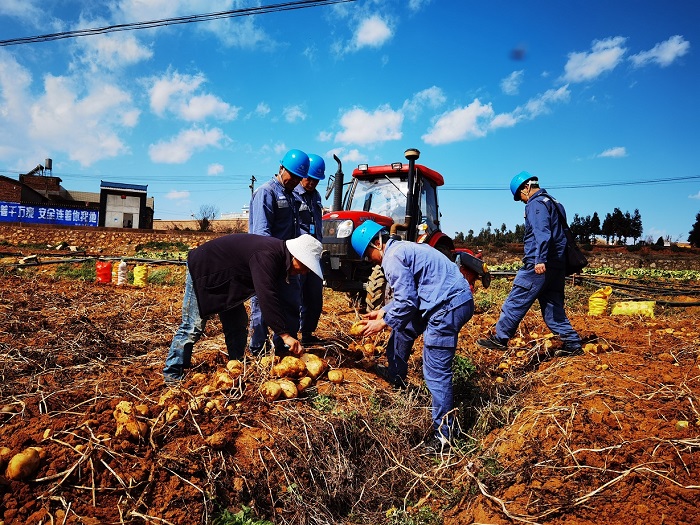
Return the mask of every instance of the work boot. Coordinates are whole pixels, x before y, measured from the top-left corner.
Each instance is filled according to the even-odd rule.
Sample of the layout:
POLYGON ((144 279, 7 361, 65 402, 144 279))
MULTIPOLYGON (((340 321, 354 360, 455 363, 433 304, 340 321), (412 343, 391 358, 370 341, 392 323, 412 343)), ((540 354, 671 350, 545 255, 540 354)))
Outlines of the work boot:
POLYGON ((565 344, 562 348, 557 349, 554 353, 554 357, 566 357, 580 355, 583 353, 582 346, 574 344, 568 344, 570 345, 565 344))
POLYGON ((392 376, 389 372, 388 367, 381 365, 375 365, 372 370, 380 377, 390 384, 394 389, 401 390, 405 390, 408 386, 404 379, 397 376, 392 376))
POLYGON ((486 338, 477 340, 477 344, 482 347, 493 350, 506 350, 508 341, 507 339, 503 340, 498 338, 494 335, 491 335, 486 338))
POLYGON ((436 455, 450 454, 452 448, 451 443, 446 439, 435 436, 428 441, 423 443, 422 449, 425 454, 436 455))
POLYGON ((312 333, 302 333, 300 341, 303 346, 310 346, 321 345, 325 343, 325 340, 316 336, 312 333))

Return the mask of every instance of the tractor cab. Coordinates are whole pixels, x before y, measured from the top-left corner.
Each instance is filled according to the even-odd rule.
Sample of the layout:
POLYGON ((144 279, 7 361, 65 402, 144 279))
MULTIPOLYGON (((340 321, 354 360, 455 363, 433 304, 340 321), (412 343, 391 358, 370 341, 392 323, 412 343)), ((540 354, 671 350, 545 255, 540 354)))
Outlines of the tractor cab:
MULTIPOLYGON (((368 308, 378 306, 376 300, 383 299, 384 287, 382 268, 358 257, 351 245, 351 233, 366 220, 371 220, 386 227, 390 233, 408 241, 428 244, 455 261, 454 241, 440 230, 440 215, 438 205, 437 188, 445 183, 441 173, 415 162, 420 154, 417 149, 409 149, 404 153, 409 163, 399 162, 377 166, 362 164, 353 170, 351 181, 344 184, 341 161, 335 157, 339 170, 329 178, 326 198, 334 193, 333 208, 323 216, 323 244, 324 254, 322 262, 325 285, 333 290, 347 292, 352 296, 365 300, 368 308)), ((470 283, 477 278, 475 274, 470 283)))

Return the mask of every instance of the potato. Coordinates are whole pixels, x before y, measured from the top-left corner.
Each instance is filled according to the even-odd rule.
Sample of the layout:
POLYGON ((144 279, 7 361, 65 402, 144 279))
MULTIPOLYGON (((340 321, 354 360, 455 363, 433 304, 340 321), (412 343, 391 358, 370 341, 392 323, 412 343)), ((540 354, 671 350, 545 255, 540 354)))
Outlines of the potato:
POLYGON ((300 393, 307 389, 313 382, 313 378, 309 376, 300 379, 297 384, 297 389, 299 393, 300 393))
POLYGON ((307 374, 306 366, 302 360, 293 356, 285 356, 281 361, 281 362, 272 367, 271 374, 277 377, 300 378, 307 374))
POLYGON ((6 447, 2 446, 4 447, 0 447, 0 469, 4 468, 12 456, 12 452, 10 448, 6 447))
POLYGON ((232 360, 227 363, 226 367, 232 378, 236 378, 243 374, 243 363, 238 360, 232 360))
POLYGON ((232 388, 234 383, 234 379, 230 376, 228 372, 221 372, 216 375, 215 384, 216 388, 227 389, 232 388))
POLYGON ((366 321, 365 320, 361 320, 352 324, 349 331, 350 335, 359 335, 363 332, 366 325, 366 321))
POLYGON ((344 378, 342 371, 338 370, 330 370, 328 373, 328 377, 329 381, 335 384, 339 384, 343 382, 344 378))
POLYGON ((261 358, 259 364, 260 362, 260 367, 264 369, 268 369, 268 370, 279 362, 279 357, 275 355, 266 355, 261 358))
POLYGON ((281 396, 282 392, 281 386, 275 381, 267 381, 261 385, 260 390, 263 397, 266 401, 271 402, 277 400, 281 396))
POLYGON ((298 397, 298 391, 297 387, 294 382, 288 379, 281 379, 277 381, 282 391, 282 395, 287 399, 292 399, 298 397))
POLYGON ((325 371, 327 367, 327 363, 320 357, 314 354, 305 353, 300 356, 301 361, 305 363, 307 374, 308 376, 314 379, 318 378, 325 371))
POLYGON ((30 447, 12 457, 9 462, 6 472, 6 477, 14 481, 27 479, 33 476, 36 472, 40 463, 40 455, 34 448, 30 447))
POLYGON ((139 438, 145 436, 148 431, 148 426, 145 422, 136 420, 136 417, 139 413, 132 403, 127 401, 120 401, 115 408, 113 414, 117 423, 117 428, 115 434, 116 437, 130 437, 139 438))

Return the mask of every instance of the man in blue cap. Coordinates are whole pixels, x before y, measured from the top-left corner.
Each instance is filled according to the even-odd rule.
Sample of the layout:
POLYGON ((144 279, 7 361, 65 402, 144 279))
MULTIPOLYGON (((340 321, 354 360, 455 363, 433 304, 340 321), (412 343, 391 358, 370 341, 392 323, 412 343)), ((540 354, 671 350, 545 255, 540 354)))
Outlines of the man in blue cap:
POLYGON ((366 336, 379 332, 389 326, 392 330, 386 349, 388 368, 377 367, 377 373, 396 387, 405 386, 408 369, 408 361, 415 340, 423 333, 423 376, 432 397, 432 415, 434 436, 426 445, 426 451, 441 452, 449 448, 455 437, 452 367, 459 333, 462 327, 473 315, 474 307, 470 286, 454 262, 431 246, 390 238, 387 231, 374 221, 367 220, 355 229, 351 238, 352 245, 359 256, 381 265, 386 277, 387 285, 393 292, 392 300, 381 308, 365 315, 366 323, 361 335, 366 336))
MULTIPOLYGON (((283 240, 294 239, 300 235, 298 212, 293 193, 294 188, 308 175, 309 159, 307 154, 297 149, 290 149, 281 160, 277 175, 258 188, 251 199, 249 210, 249 233, 277 238, 283 240)), ((263 317, 257 297, 252 297, 250 305, 250 326, 251 332, 249 348, 254 355, 259 355, 268 350, 268 326, 263 317)), ((291 276, 280 291, 281 299, 286 304, 285 313, 298 312, 294 319, 287 320, 287 324, 297 335, 299 324, 300 286, 298 277, 291 276)), ((277 333, 273 337, 273 343, 276 350, 280 351, 284 350, 284 342, 277 333)))
POLYGON ((544 320, 551 331, 561 339, 563 346, 555 351, 555 357, 581 354, 581 339, 573 328, 564 310, 565 269, 564 252, 567 243, 562 222, 567 220, 563 206, 552 198, 545 189, 541 189, 537 178, 524 170, 511 179, 510 188, 514 200, 525 202, 525 224, 523 265, 516 275, 512 289, 502 307, 500 316, 495 329, 495 333, 484 339, 478 339, 477 344, 487 349, 505 350, 509 339, 513 337, 520 323, 534 302, 538 299, 544 320))
MULTIPOLYGON (((314 237, 321 242, 323 238, 322 223, 323 208, 320 194, 316 188, 320 180, 325 179, 325 162, 321 156, 314 154, 308 154, 310 164, 308 174, 294 190, 294 195, 297 200, 300 232, 314 237)), ((301 292, 300 323, 301 343, 305 346, 322 345, 325 341, 314 334, 322 312, 323 302, 323 281, 314 272, 299 276, 301 292)))

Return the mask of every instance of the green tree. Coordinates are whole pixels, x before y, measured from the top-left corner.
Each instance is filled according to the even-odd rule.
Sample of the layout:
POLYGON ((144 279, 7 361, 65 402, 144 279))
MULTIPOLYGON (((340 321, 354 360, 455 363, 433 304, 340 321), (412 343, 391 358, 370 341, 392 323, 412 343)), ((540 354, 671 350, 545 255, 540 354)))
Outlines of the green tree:
POLYGON ((696 221, 692 227, 691 231, 689 233, 688 242, 694 247, 700 247, 700 212, 696 216, 696 221))

